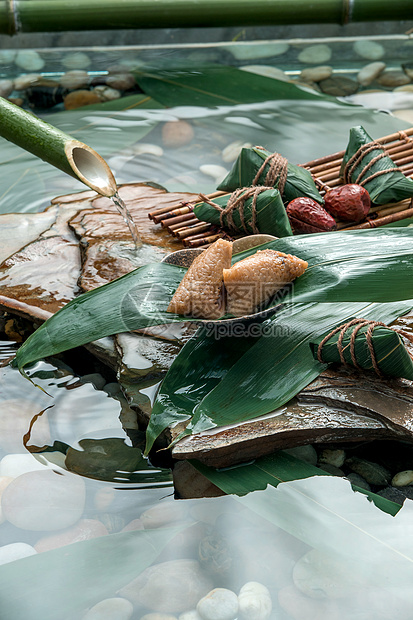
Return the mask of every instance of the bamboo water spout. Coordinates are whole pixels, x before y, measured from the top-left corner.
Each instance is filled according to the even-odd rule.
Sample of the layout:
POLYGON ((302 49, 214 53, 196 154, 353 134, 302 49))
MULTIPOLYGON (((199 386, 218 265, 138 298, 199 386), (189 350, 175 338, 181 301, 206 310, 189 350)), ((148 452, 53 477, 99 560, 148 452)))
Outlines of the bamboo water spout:
POLYGON ((112 172, 103 158, 88 146, 4 99, 0 97, 0 135, 10 141, 80 181, 103 196, 111 197, 115 195, 117 188, 116 182, 112 172))

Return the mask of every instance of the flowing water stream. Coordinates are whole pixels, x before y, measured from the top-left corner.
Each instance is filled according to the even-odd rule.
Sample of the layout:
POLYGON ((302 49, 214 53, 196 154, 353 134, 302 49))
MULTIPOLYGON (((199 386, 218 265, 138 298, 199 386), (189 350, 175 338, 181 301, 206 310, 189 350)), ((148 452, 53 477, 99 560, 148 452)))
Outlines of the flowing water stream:
POLYGON ((142 245, 142 241, 137 227, 125 203, 120 196, 117 191, 111 199, 117 208, 122 217, 124 221, 128 227, 135 245, 136 252, 142 245))

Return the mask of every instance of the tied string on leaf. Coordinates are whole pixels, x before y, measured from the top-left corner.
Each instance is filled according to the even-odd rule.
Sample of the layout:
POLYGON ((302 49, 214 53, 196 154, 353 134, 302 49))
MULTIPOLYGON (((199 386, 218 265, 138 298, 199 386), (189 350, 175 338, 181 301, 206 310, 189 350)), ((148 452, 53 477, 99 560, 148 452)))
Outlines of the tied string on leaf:
MULTIPOLYGON (((380 377, 384 377, 379 367, 374 349, 373 340, 373 333, 375 328, 379 326, 384 327, 404 337, 413 343, 413 336, 402 330, 392 328, 381 322, 373 321, 361 318, 356 318, 349 322, 343 324, 333 330, 328 334, 324 338, 320 343, 317 350, 317 358, 320 363, 325 363, 322 356, 324 346, 335 334, 340 333, 337 343, 337 347, 340 357, 341 363, 346 366, 350 366, 345 359, 344 354, 343 340, 348 329, 355 326, 350 339, 350 351, 352 363, 357 370, 364 370, 358 363, 356 356, 355 349, 356 338, 358 333, 363 327, 368 326, 365 336, 373 367, 376 373, 380 377)), ((407 350, 408 354, 413 361, 413 355, 407 350)))
POLYGON ((379 142, 373 141, 361 146, 348 161, 344 168, 343 175, 344 183, 354 183, 358 185, 363 186, 379 176, 395 172, 401 172, 398 167, 389 168, 377 171, 363 179, 363 178, 376 162, 383 158, 388 157, 383 146, 379 142), (364 157, 375 150, 380 151, 378 155, 374 157, 363 167, 358 176, 354 181, 351 180, 351 176, 364 157))
MULTIPOLYGON (((278 153, 275 152, 267 157, 259 169, 252 183, 253 186, 258 186, 259 180, 267 165, 269 165, 269 168, 265 178, 265 186, 277 187, 281 195, 283 194, 288 172, 288 160, 278 153)), ((254 148, 264 150, 264 147, 258 146, 254 148)))
POLYGON ((245 218, 245 202, 252 197, 251 210, 251 220, 249 223, 254 234, 260 233, 257 223, 257 199, 260 194, 265 191, 275 189, 271 186, 254 186, 252 187, 240 188, 236 190, 231 194, 225 209, 204 195, 200 194, 201 199, 215 209, 220 212, 220 224, 221 228, 228 227, 231 232, 238 233, 243 232, 250 234, 245 218), (237 226, 234 220, 234 212, 237 211, 239 215, 241 223, 241 227, 237 226), (226 218, 226 223, 223 219, 226 218))

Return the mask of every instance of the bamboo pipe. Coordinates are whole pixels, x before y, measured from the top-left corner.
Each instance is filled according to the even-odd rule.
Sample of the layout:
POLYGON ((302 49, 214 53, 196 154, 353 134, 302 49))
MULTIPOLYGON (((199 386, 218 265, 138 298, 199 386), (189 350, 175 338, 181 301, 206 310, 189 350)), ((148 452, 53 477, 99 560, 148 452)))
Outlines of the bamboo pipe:
POLYGON ((411 0, 321 0, 243 0, 155 0, 83 0, 3 0, 0 4, 0 33, 12 35, 22 32, 48 32, 90 30, 192 27, 214 27, 283 24, 333 23, 344 24, 354 21, 407 20, 411 18, 411 0))
POLYGON ((12 142, 85 184, 92 189, 102 195, 110 197, 116 193, 117 187, 115 179, 112 172, 104 159, 91 148, 15 105, 0 96, 0 136, 12 142))

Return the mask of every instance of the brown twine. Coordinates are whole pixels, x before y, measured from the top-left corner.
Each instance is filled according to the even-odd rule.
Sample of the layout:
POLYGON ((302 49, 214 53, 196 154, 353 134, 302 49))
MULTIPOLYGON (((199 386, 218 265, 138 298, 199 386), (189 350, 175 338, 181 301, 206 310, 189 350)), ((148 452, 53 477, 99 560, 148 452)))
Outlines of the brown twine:
POLYGON ((220 214, 220 224, 221 228, 226 226, 233 232, 241 232, 250 233, 245 220, 245 202, 252 197, 251 210, 252 215, 250 225, 254 234, 258 234, 260 231, 257 226, 257 209, 256 204, 258 196, 265 191, 274 189, 273 187, 261 186, 241 188, 234 191, 230 196, 225 209, 204 195, 200 194, 202 200, 216 209, 220 214), (234 220, 234 211, 238 211, 241 222, 241 228, 237 226, 234 220), (226 217, 226 222, 223 221, 226 217))
POLYGON ((385 157, 388 157, 382 145, 375 141, 362 145, 349 160, 346 165, 343 172, 344 182, 347 183, 351 182, 351 177, 353 173, 365 156, 378 149, 381 153, 375 157, 363 167, 354 183, 358 184, 362 186, 379 176, 393 172, 400 171, 398 167, 389 168, 387 169, 378 171, 367 177, 363 180, 361 180, 374 164, 381 159, 385 157))
POLYGON ((398 138, 400 141, 409 142, 413 142, 413 138, 407 135, 404 131, 400 130, 398 133, 398 138))
MULTIPOLYGON (((348 329, 353 326, 356 326, 351 335, 350 340, 350 352, 352 363, 359 371, 364 369, 358 364, 355 353, 355 342, 357 335, 362 327, 369 326, 365 335, 373 367, 378 376, 382 377, 382 373, 379 368, 374 349, 372 338, 375 327, 382 326, 387 328, 401 335, 413 343, 413 336, 404 331, 390 327, 383 323, 360 318, 356 318, 349 322, 343 324, 336 328, 326 335, 319 345, 317 352, 317 358, 320 363, 324 363, 322 357, 322 350, 327 341, 337 333, 340 332, 337 343, 337 347, 339 354, 341 363, 346 366, 349 366, 344 356, 343 340, 348 329)), ((413 359, 413 355, 408 351, 409 356, 413 359)))
MULTIPOLYGON (((270 165, 264 181, 266 186, 277 187, 281 194, 283 194, 288 172, 288 160, 278 153, 273 153, 266 158, 258 171, 252 183, 253 186, 257 186, 262 173, 263 173, 267 165, 270 165)), ((257 146, 258 149, 264 150, 264 148, 257 146)))

